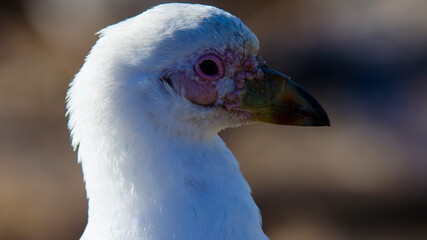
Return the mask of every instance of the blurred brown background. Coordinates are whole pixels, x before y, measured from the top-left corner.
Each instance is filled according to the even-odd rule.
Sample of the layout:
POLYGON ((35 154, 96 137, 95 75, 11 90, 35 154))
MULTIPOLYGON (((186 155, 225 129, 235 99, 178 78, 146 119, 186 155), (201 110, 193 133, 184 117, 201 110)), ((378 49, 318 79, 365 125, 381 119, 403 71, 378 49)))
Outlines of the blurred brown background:
MULTIPOLYGON (((311 92, 328 111, 332 124, 331 128, 299 128, 259 124, 225 131, 221 134, 240 162, 242 171, 253 189, 255 199, 261 209, 264 220, 264 229, 271 239, 313 240, 356 239, 427 239, 427 2, 423 0, 322 0, 255 0, 223 1, 198 1, 222 8, 241 18, 260 37, 261 53, 270 66, 287 74, 311 92)), ((71 148, 66 123, 64 101, 67 85, 81 66, 84 58, 98 37, 93 34, 106 26, 135 15, 163 1, 124 0, 9 0, 0 0, 0 240, 25 240, 78 239, 85 227, 87 207, 81 169, 71 148)))

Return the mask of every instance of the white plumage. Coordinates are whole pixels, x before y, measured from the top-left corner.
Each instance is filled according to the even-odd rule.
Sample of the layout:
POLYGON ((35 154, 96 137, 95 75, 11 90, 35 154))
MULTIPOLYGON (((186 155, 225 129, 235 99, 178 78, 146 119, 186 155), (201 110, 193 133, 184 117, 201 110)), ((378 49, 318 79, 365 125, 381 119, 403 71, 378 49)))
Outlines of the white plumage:
POLYGON ((71 84, 66 98, 73 146, 78 150, 78 158, 83 170, 89 204, 88 223, 81 240, 108 239, 138 239, 155 240, 178 239, 236 239, 255 240, 268 239, 262 231, 259 211, 251 196, 251 189, 240 173, 238 163, 217 134, 222 129, 247 123, 252 121, 246 111, 233 111, 224 107, 227 97, 235 91, 235 76, 245 58, 256 56, 258 49, 258 39, 238 18, 226 12, 210 6, 187 4, 166 4, 160 5, 137 16, 106 28, 100 32, 100 38, 89 54, 83 66, 71 84), (201 88, 211 93, 209 82, 188 83, 186 76, 195 76, 194 65, 200 57, 213 52, 222 58, 225 72, 214 83, 213 99, 195 91, 201 88), (212 100, 209 104, 196 104, 212 100))

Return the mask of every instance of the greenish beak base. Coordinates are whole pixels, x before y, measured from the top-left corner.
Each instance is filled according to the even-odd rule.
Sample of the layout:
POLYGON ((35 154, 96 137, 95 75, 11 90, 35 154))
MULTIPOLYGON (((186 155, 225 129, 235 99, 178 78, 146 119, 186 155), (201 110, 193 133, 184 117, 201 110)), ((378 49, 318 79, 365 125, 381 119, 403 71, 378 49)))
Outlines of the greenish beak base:
POLYGON ((330 126, 330 121, 324 109, 308 92, 297 84, 291 81, 289 77, 279 72, 265 68, 261 68, 264 74, 264 78, 260 79, 246 80, 244 89, 241 96, 242 100, 239 108, 252 113, 254 120, 270 123, 283 125, 306 126, 330 126))

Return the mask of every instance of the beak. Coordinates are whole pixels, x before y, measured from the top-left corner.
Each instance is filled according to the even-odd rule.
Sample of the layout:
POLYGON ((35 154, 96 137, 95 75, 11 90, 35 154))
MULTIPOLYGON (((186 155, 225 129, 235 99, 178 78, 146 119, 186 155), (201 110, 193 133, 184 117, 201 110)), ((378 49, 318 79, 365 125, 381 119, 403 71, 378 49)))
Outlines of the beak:
POLYGON ((306 126, 330 126, 330 121, 324 109, 308 92, 297 84, 291 81, 289 77, 279 72, 263 67, 261 69, 264 75, 263 79, 246 80, 244 89, 241 93, 241 102, 237 109, 249 112, 253 115, 253 119, 259 121, 263 122, 283 125, 306 126))

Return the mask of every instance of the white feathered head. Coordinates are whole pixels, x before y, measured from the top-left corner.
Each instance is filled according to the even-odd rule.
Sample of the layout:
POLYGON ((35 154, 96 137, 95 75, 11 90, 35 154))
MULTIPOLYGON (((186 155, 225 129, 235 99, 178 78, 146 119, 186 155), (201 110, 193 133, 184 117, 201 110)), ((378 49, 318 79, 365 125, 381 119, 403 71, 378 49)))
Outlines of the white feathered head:
POLYGON ((67 106, 70 119, 69 126, 72 131, 74 145, 78 144, 89 131, 96 135, 108 128, 110 132, 126 129, 130 132, 141 130, 148 126, 166 132, 182 134, 190 136, 214 136, 220 129, 256 121, 293 125, 328 125, 329 121, 322 107, 306 92, 283 74, 268 69, 263 60, 258 55, 259 43, 257 37, 236 17, 215 7, 195 4, 180 4, 175 3, 159 5, 137 16, 106 28, 100 32, 100 38, 89 54, 82 68, 73 81, 67 96, 67 106))

